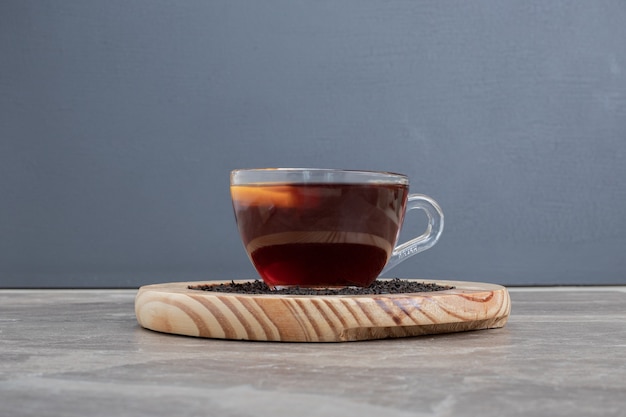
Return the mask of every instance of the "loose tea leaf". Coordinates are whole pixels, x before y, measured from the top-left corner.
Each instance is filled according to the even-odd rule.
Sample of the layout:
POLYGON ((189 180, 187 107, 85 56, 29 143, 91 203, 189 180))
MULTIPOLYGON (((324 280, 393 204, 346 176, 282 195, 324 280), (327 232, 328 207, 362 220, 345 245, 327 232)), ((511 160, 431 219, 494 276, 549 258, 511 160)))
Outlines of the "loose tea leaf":
POLYGON ((398 294, 422 292, 430 292, 447 290, 455 288, 451 286, 439 285, 435 283, 428 283, 395 278, 390 280, 377 280, 368 287, 319 288, 312 288, 290 287, 277 289, 273 289, 263 282, 259 280, 237 283, 233 281, 229 283, 191 285, 187 288, 194 290, 199 290, 223 293, 285 295, 365 295, 398 294))

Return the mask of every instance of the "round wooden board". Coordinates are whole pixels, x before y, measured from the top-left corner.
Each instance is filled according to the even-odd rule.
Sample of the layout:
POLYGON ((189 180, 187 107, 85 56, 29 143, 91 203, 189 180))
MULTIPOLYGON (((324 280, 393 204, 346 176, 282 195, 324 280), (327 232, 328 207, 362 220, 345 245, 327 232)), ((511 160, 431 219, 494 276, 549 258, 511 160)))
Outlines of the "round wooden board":
POLYGON ((137 320, 142 327, 160 332, 199 337, 241 340, 297 342, 338 342, 416 336, 503 327, 507 321, 510 313, 510 299, 508 291, 503 286, 485 283, 456 281, 415 280, 420 282, 433 283, 456 287, 450 290, 416 293, 377 295, 257 295, 222 293, 190 289, 190 285, 230 283, 232 281, 182 282, 148 285, 140 288, 135 298, 135 309, 137 320))

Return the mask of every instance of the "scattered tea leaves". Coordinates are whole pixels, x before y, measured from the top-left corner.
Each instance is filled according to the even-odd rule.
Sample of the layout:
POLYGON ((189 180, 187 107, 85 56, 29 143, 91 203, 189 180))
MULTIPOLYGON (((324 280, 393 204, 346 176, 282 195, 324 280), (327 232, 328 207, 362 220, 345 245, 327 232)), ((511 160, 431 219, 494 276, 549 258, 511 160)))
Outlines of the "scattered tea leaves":
POLYGON ((243 282, 237 282, 231 281, 230 283, 190 285, 188 289, 218 292, 223 293, 285 295, 366 295, 397 294, 440 291, 453 289, 453 286, 439 285, 435 283, 429 283, 396 278, 388 280, 376 280, 373 284, 368 287, 319 288, 284 287, 277 289, 270 288, 265 282, 259 280, 243 282))

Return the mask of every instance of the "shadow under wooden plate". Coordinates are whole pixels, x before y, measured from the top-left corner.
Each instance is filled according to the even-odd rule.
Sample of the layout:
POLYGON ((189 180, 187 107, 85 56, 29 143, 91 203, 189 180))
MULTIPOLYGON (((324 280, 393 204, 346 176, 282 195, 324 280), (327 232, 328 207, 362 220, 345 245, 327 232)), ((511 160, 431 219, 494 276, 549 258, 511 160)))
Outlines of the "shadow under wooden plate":
POLYGON ((191 285, 230 283, 217 281, 203 282, 179 282, 149 285, 140 288, 135 298, 135 309, 137 320, 142 327, 160 332, 199 337, 240 340, 298 342, 338 342, 404 337, 504 327, 510 314, 510 297, 505 287, 486 283, 455 281, 416 280, 416 281, 456 287, 450 290, 416 293, 372 295, 271 295, 221 293, 187 288, 191 285))

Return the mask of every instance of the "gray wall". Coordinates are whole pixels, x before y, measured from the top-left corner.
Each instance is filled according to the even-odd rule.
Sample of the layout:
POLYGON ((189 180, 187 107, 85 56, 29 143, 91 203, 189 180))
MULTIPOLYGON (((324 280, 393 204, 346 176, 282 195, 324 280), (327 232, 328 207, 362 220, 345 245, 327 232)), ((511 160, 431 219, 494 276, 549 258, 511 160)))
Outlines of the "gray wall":
MULTIPOLYGON (((237 167, 305 166, 393 170, 412 177, 412 190, 436 197, 446 213, 446 229, 439 244, 391 271, 399 277, 474 280, 512 285, 537 284, 626 284, 626 4, 622 0, 586 2, 529 0, 511 1, 403 1, 359 0, 65 1, 1 0, 0 5, 0 287, 133 287, 154 282, 255 277, 236 232, 228 190, 228 172, 237 167)), ((413 216, 408 226, 420 228, 421 216, 413 216)))

